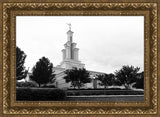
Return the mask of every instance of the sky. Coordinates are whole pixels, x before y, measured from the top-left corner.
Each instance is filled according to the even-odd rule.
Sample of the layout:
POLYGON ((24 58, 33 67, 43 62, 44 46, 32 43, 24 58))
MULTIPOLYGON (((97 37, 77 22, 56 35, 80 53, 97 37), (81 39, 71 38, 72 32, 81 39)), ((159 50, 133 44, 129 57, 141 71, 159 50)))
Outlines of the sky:
POLYGON ((73 37, 73 42, 77 43, 77 48, 79 48, 79 60, 84 63, 87 70, 95 71, 109 73, 113 73, 117 70, 121 69, 123 65, 132 65, 136 67, 140 67, 140 71, 144 70, 144 16, 16 16, 16 45, 22 49, 25 52, 27 56, 25 61, 25 65, 28 70, 28 67, 30 72, 33 67, 40 58, 44 56, 48 58, 52 62, 55 68, 62 60, 62 54, 61 50, 64 49, 64 45, 67 41, 67 35, 66 33, 69 29, 67 23, 71 23, 72 26, 71 29, 74 32, 73 37))

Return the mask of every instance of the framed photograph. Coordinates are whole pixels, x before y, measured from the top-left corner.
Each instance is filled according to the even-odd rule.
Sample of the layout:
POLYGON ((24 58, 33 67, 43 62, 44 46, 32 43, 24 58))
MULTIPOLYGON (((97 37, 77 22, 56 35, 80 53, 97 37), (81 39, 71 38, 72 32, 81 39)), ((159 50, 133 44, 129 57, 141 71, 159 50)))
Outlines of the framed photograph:
POLYGON ((160 112, 158 108, 160 104, 158 100, 160 94, 159 92, 158 79, 160 74, 159 67, 159 21, 160 1, 143 0, 139 2, 131 0, 125 1, 118 0, 118 1, 111 0, 93 1, 89 0, 85 1, 74 1, 70 0, 60 1, 55 0, 39 1, 24 0, 22 1, 16 0, 10 1, 4 0, 0 2, 1 14, 1 21, 0 25, 1 29, 0 53, 0 74, 1 78, 0 83, 1 95, 0 116, 4 117, 13 116, 43 116, 47 117, 54 116, 132 116, 153 116, 157 117, 160 116, 160 112))

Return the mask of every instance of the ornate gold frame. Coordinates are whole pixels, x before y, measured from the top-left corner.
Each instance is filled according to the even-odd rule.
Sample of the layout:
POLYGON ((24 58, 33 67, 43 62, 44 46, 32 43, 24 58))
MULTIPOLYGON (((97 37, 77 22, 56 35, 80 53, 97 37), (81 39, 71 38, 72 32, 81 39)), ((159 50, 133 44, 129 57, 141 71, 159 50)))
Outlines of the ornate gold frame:
POLYGON ((158 85, 159 67, 160 65, 158 59, 160 53, 159 50, 159 40, 158 35, 160 38, 158 31, 158 17, 160 16, 158 12, 158 8, 160 5, 160 1, 156 0, 152 2, 148 0, 142 0, 145 2, 135 2, 131 0, 125 1, 120 0, 115 2, 112 0, 111 1, 103 0, 101 2, 88 0, 89 1, 82 1, 80 0, 76 2, 67 0, 60 2, 56 0, 40 1, 41 2, 35 1, 25 0, 21 2, 17 0, 9 1, 11 0, 3 0, 0 5, 1 15, 2 22, 0 24, 2 36, 2 40, 0 42, 0 65, 3 67, 0 67, 0 76, 2 76, 0 80, 0 88, 2 92, 0 95, 2 98, 0 106, 0 115, 5 116, 35 116, 48 116, 63 115, 61 116, 72 114, 72 116, 77 115, 87 115, 93 116, 92 113, 96 116, 100 115, 102 116, 108 114, 112 116, 119 114, 127 114, 131 115, 133 114, 139 116, 139 114, 143 114, 144 116, 148 116, 152 115, 157 116, 160 114, 158 107, 158 85), (145 52, 144 66, 145 70, 145 100, 136 102, 132 101, 124 102, 118 102, 89 101, 91 102, 83 101, 78 101, 76 102, 72 101, 68 102, 62 101, 54 101, 26 102, 28 101, 21 102, 15 100, 15 60, 16 34, 16 25, 15 27, 16 20, 16 16, 20 16, 31 15, 37 16, 42 15, 44 16, 51 15, 61 16, 64 15, 68 16, 72 15, 91 16, 95 15, 96 16, 116 15, 123 16, 144 16, 145 22, 144 42, 145 42, 144 48, 145 52))

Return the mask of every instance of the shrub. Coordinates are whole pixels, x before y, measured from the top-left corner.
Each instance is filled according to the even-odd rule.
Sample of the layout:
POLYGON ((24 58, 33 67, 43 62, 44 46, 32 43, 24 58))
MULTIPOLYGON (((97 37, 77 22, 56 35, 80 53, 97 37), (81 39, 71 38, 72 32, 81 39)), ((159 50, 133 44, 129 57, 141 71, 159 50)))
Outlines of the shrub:
POLYGON ((60 101, 65 100, 66 96, 65 91, 64 91, 60 89, 44 88, 16 88, 16 100, 19 101, 60 101))
MULTIPOLYGON (((73 89, 69 88, 66 90, 125 90, 127 89, 117 88, 105 88, 107 89, 102 88, 98 88, 94 89, 95 88, 91 88, 83 89, 85 88, 81 89, 73 89)), ((128 89, 126 90, 130 90, 132 89, 128 89)))
POLYGON ((56 88, 55 85, 45 85, 43 86, 41 87, 43 88, 56 88))
POLYGON ((37 85, 35 83, 31 82, 16 82, 16 87, 37 87, 37 85))
POLYGON ((31 99, 31 95, 32 96, 31 92, 29 88, 16 88, 16 100, 18 101, 23 100, 27 100, 31 99))
POLYGON ((144 95, 144 92, 143 91, 139 91, 127 90, 78 90, 80 91, 76 90, 78 91, 74 90, 68 90, 67 92, 67 96, 72 96, 87 95, 144 95))

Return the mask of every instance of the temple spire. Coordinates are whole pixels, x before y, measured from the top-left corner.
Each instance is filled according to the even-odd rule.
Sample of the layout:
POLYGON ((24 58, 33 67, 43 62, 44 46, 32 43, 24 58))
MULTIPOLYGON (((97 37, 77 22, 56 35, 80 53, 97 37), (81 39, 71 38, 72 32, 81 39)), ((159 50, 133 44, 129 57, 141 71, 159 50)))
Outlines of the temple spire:
POLYGON ((62 51, 62 56, 63 60, 60 65, 61 68, 70 69, 74 67, 79 68, 84 68, 84 64, 80 62, 78 57, 79 51, 78 53, 79 49, 77 48, 76 47, 76 43, 74 43, 72 39, 73 39, 73 33, 75 33, 71 31, 71 23, 67 23, 68 27, 69 25, 69 30, 67 32, 67 41, 64 45, 64 49, 62 51))
POLYGON ((72 44, 73 32, 71 30, 71 23, 67 23, 67 24, 69 27, 69 29, 67 33, 67 40, 71 42, 72 44))

